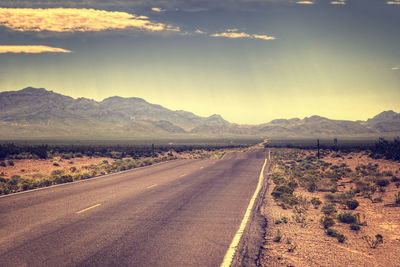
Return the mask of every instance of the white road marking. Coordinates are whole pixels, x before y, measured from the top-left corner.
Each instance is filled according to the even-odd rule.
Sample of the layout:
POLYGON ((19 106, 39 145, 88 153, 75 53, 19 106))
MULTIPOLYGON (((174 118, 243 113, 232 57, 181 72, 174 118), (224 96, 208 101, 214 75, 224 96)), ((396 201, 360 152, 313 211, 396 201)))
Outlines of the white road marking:
POLYGON ((186 174, 183 174, 178 177, 180 178, 186 176, 186 174))
POLYGON ((203 169, 205 167, 200 167, 200 169, 203 169))
POLYGON ((255 202, 255 200, 260 190, 261 190, 262 182, 264 179, 264 171, 268 158, 266 158, 263 165, 259 176, 259 180, 257 186, 257 187, 251 199, 245 214, 239 228, 234 237, 226 253, 222 263, 219 267, 230 267, 232 263, 233 258, 237 248, 240 240, 243 234, 245 228, 248 221, 255 202))
POLYGON ((152 184, 154 185, 151 185, 145 188, 148 189, 149 189, 153 187, 157 186, 157 184, 152 184))
POLYGON ((92 209, 101 205, 102 204, 98 204, 94 205, 90 207, 84 209, 77 212, 75 213, 78 214, 79 214, 88 210, 92 209))

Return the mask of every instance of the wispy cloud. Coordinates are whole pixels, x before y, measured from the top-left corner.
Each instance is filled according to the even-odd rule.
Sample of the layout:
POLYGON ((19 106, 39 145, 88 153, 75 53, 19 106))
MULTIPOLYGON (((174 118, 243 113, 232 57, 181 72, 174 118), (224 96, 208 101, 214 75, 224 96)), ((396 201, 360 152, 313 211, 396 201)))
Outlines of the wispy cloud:
POLYGON ((386 3, 389 5, 400 5, 400 0, 397 0, 393 1, 387 1, 386 3))
POLYGON ((390 68, 393 70, 400 70, 400 67, 399 66, 395 66, 395 67, 390 68))
POLYGON ((296 4, 311 5, 312 5, 316 2, 312 1, 297 1, 296 4))
POLYGON ((206 32, 199 29, 196 29, 195 33, 198 34, 203 34, 201 35, 208 34, 206 32))
POLYGON ((331 4, 334 5, 346 5, 346 1, 344 0, 340 0, 338 1, 331 1, 331 4))
POLYGON ((179 31, 179 28, 161 23, 154 22, 145 16, 138 16, 131 13, 90 9, 61 8, 47 9, 17 8, 0 8, 0 26, 4 26, 13 30, 23 32, 28 31, 39 32, 43 31, 62 32, 75 32, 98 31, 118 29, 136 29, 146 31, 179 31))
POLYGON ((235 39, 242 38, 253 39, 270 40, 274 40, 277 38, 273 36, 272 36, 257 34, 250 34, 243 32, 239 32, 238 29, 229 29, 225 31, 226 32, 212 34, 209 36, 214 37, 219 37, 235 39))
POLYGON ((46 46, 40 45, 0 45, 0 54, 9 53, 32 53, 34 54, 51 52, 52 53, 71 53, 71 51, 65 49, 46 46))
POLYGON ((152 11, 160 13, 161 12, 165 12, 166 10, 161 8, 155 7, 154 7, 150 9, 152 10, 152 11))

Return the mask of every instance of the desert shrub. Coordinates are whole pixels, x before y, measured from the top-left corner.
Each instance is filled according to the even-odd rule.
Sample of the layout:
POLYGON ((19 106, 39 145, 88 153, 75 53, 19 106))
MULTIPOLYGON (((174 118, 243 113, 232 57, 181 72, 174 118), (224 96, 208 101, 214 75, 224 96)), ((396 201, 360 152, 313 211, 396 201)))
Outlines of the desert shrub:
POLYGON ((370 247, 371 248, 376 248, 378 245, 383 243, 383 236, 379 234, 378 233, 375 237, 375 240, 369 236, 363 236, 362 239, 366 241, 366 242, 370 247))
POLYGON ((281 218, 281 219, 283 223, 287 223, 288 222, 288 218, 284 216, 284 217, 281 218))
POLYGON ((335 195, 333 196, 335 196, 335 200, 336 200, 342 203, 346 201, 347 200, 351 199, 355 196, 355 192, 352 190, 348 190, 348 191, 335 195))
POLYGON ((8 180, 2 177, 0 177, 0 183, 7 183, 8 181, 8 180))
POLYGON ((6 163, 3 161, 1 161, 0 164, 1 167, 6 167, 6 163))
POLYGON ((337 217, 340 222, 351 224, 352 223, 357 223, 358 221, 357 216, 349 212, 345 212, 338 214, 338 216, 337 217))
POLYGON ((369 183, 361 181, 357 181, 356 184, 356 188, 355 192, 358 193, 360 193, 365 196, 369 194, 370 192, 374 193, 376 190, 376 186, 371 186, 369 183))
POLYGON ((292 179, 293 180, 290 180, 287 184, 288 186, 294 190, 295 189, 299 186, 298 185, 296 181, 292 179))
POLYGON ((53 166, 59 167, 60 166, 57 162, 53 162, 53 166))
POLYGON ((279 219, 277 219, 277 221, 276 219, 274 223, 277 224, 281 224, 283 222, 279 219))
POLYGON ((328 228, 326 230, 326 234, 329 236, 331 236, 335 237, 336 236, 338 232, 334 229, 330 228, 328 228))
POLYGON ((350 199, 345 202, 345 203, 348 208, 348 209, 353 210, 354 210, 359 206, 359 202, 356 200, 354 199, 350 199))
POLYGON ((51 172, 51 176, 54 176, 52 177, 59 175, 61 175, 65 172, 62 170, 55 170, 51 172))
POLYGON ((381 174, 384 176, 393 176, 393 172, 389 170, 390 171, 385 171, 381 174))
POLYGON ((345 240, 346 239, 345 236, 334 229, 330 228, 328 228, 327 230, 326 228, 326 233, 329 237, 330 236, 337 238, 338 242, 343 243, 345 240))
POLYGON ((7 162, 9 166, 14 166, 14 161, 12 160, 8 160, 8 162, 7 162))
POLYGON ((305 215, 304 214, 296 213, 292 215, 293 220, 297 223, 301 224, 301 227, 305 227, 307 224, 307 219, 305 215))
POLYGON ((336 204, 334 203, 326 203, 322 206, 321 211, 322 212, 327 216, 331 215, 337 212, 336 208, 336 204))
POLYGON ((338 242, 343 243, 344 243, 344 242, 346 238, 343 234, 338 233, 336 237, 338 241, 338 242))
POLYGON ((21 185, 22 190, 27 190, 36 188, 38 186, 38 182, 36 182, 28 180, 24 180, 21 185))
POLYGON ((320 199, 315 197, 311 199, 311 202, 315 209, 318 209, 319 207, 322 203, 320 199))
POLYGON ((350 225, 350 229, 356 231, 360 230, 360 225, 355 223, 351 223, 350 225))
POLYGON ((47 179, 43 179, 39 181, 38 186, 41 187, 46 187, 52 185, 52 181, 47 179))
POLYGON ((400 204, 400 192, 398 192, 395 196, 395 202, 396 204, 400 204))
POLYGON ((375 184, 378 186, 383 187, 389 185, 390 181, 389 183, 389 180, 385 179, 377 179, 379 180, 375 180, 375 184))
POLYGON ((62 176, 58 176, 54 178, 54 183, 59 184, 63 183, 72 182, 73 180, 72 176, 70 175, 60 175, 62 176))
POLYGON ((335 199, 335 195, 330 193, 326 194, 325 193, 324 198, 329 201, 334 201, 335 199))
POLYGON ((397 183, 395 182, 400 182, 400 178, 395 176, 392 176, 391 181, 392 182, 397 183))
POLYGON ((330 217, 324 216, 322 218, 321 216, 320 222, 322 226, 326 229, 327 229, 334 225, 335 223, 334 219, 330 217))
POLYGON ((277 230, 277 232, 273 239, 274 242, 280 242, 282 237, 280 230, 277 230))
POLYGON ((286 185, 279 185, 274 188, 271 194, 274 198, 280 198, 284 195, 292 194, 294 191, 293 189, 286 185))
POLYGON ((314 192, 318 187, 315 181, 311 181, 307 183, 306 186, 307 191, 312 192, 314 192))
POLYGON ((8 179, 8 184, 13 185, 17 185, 21 180, 22 179, 21 176, 17 175, 13 175, 9 181, 8 179))

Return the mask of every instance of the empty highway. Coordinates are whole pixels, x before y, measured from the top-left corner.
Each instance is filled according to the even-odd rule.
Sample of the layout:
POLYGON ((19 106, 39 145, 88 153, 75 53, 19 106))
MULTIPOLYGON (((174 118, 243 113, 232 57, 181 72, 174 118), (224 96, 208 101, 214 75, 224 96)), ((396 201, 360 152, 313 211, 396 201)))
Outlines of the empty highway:
POLYGON ((261 149, 241 153, 237 152, 229 154, 222 160, 179 160, 107 176, 4 197, 0 198, 0 266, 220 266, 227 250, 240 225, 247 208, 257 186, 259 175, 266 157, 265 151, 261 149))

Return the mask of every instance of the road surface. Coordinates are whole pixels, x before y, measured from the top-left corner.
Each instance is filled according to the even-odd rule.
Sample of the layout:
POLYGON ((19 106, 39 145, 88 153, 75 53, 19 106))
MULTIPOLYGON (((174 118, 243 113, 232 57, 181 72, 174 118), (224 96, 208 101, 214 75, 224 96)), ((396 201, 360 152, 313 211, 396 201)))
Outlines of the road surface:
POLYGON ((260 172, 266 156, 265 150, 260 149, 241 153, 237 152, 229 154, 222 160, 179 160, 108 176, 44 189, 0 198, 0 266, 219 266, 241 222, 258 182, 260 172))

